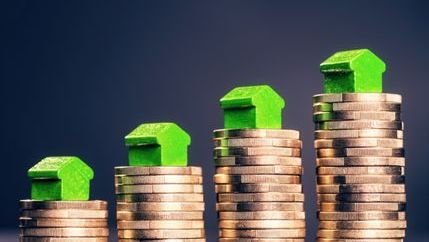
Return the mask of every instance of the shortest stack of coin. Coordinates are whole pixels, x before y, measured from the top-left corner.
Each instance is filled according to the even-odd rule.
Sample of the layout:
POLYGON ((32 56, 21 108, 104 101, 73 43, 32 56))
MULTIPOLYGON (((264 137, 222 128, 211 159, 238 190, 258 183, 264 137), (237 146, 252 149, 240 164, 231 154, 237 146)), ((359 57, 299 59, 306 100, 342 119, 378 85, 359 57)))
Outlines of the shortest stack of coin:
POLYGON ((163 167, 159 166, 153 167, 146 167, 128 166, 126 167, 115 167, 115 185, 117 205, 117 224, 119 241, 129 242, 131 241, 154 240, 172 240, 179 241, 200 242, 205 241, 204 224, 203 216, 204 208, 202 178, 202 169, 199 167, 163 167))
POLYGON ((225 129, 214 131, 214 159, 217 167, 214 178, 217 197, 217 205, 220 242, 239 241, 284 241, 303 242, 305 235, 305 217, 303 203, 304 199, 301 182, 302 169, 301 152, 302 143, 299 138, 299 132, 294 130, 272 129, 225 129))
POLYGON ((107 202, 95 200, 93 201, 50 201, 28 200, 20 200, 21 209, 20 226, 20 241, 25 242, 107 242, 109 233, 108 224, 108 219, 107 202))
POLYGON ((401 120, 401 96, 396 94, 374 93, 337 93, 333 94, 322 94, 314 96, 313 117, 316 125, 315 140, 315 146, 317 153, 317 186, 319 213, 318 242, 347 241, 370 241, 395 242, 403 241, 406 226, 405 213, 406 202, 404 169, 405 163, 403 144, 403 124, 401 120))

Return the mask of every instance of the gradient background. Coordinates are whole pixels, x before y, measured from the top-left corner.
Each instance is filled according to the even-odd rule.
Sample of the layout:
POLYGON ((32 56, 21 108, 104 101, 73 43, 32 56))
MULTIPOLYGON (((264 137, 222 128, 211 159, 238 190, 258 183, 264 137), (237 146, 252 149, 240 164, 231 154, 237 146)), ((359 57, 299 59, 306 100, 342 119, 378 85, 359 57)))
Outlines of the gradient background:
POLYGON ((0 3, 1 32, 0 43, 1 116, 2 192, 0 210, 1 214, 0 227, 10 236, 1 238, 5 241, 16 240, 19 199, 28 198, 30 185, 26 175, 27 169, 44 157, 52 155, 77 155, 93 167, 96 173, 92 186, 92 198, 109 200, 113 217, 114 194, 113 167, 126 164, 127 155, 123 137, 141 122, 174 121, 188 131, 193 138, 190 150, 190 164, 204 166, 206 201, 206 225, 208 241, 214 241, 217 233, 214 188, 211 178, 213 174, 211 131, 222 126, 222 113, 217 100, 234 86, 265 83, 272 85, 287 101, 284 116, 284 127, 301 130, 304 143, 304 185, 308 226, 308 241, 314 241, 316 231, 314 159, 311 111, 311 97, 322 90, 322 77, 318 69, 319 63, 338 50, 367 47, 371 49, 386 62, 385 92, 403 94, 403 117, 406 127, 408 214, 408 241, 429 241, 428 221, 429 217, 429 175, 428 83, 427 76, 429 56, 429 6, 427 1, 327 1, 292 3, 285 1, 218 1, 210 3, 202 1, 17 1, 0 3))

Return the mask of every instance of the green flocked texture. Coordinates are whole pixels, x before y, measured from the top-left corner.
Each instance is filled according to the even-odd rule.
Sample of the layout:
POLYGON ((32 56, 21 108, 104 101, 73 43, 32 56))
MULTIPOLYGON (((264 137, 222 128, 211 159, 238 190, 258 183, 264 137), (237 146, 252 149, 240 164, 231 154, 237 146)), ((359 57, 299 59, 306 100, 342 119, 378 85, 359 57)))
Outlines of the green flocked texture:
POLYGON ((37 200, 88 200, 90 191, 90 182, 94 175, 93 170, 78 157, 68 156, 64 156, 60 157, 47 157, 28 170, 28 175, 31 180, 31 198, 37 200))
POLYGON ((382 93, 382 75, 386 68, 384 62, 368 49, 359 49, 357 50, 353 50, 338 52, 336 53, 320 64, 320 69, 324 76, 324 93, 382 93))
POLYGON ((238 87, 233 89, 220 99, 220 103, 221 107, 224 111, 224 128, 228 129, 247 128, 259 128, 280 129, 282 126, 282 110, 285 105, 285 101, 277 92, 267 85, 259 85, 257 86, 252 86, 238 87))
POLYGON ((191 143, 191 139, 189 135, 175 123, 146 123, 140 125, 125 137, 125 143, 128 148, 129 166, 187 166, 188 158, 188 147, 191 143))

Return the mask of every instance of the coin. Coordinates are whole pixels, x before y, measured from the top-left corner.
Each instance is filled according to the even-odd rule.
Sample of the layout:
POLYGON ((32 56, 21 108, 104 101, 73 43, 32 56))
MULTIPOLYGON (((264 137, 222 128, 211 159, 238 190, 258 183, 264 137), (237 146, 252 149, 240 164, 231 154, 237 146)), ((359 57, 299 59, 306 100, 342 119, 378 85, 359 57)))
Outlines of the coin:
POLYGON ((406 195, 404 194, 382 194, 378 193, 364 194, 347 194, 343 193, 345 194, 318 194, 317 196, 318 202, 402 202, 400 203, 406 202, 406 195))
POLYGON ((230 139, 215 139, 214 141, 214 145, 218 147, 218 146, 225 147, 261 147, 259 146, 266 147, 280 147, 297 148, 301 148, 303 143, 299 140, 295 139, 290 139, 268 138, 232 138, 230 139))
POLYGON ((203 202, 203 194, 196 194, 191 193, 187 194, 120 194, 116 195, 116 200, 119 202, 203 202))
POLYGON ((122 211, 117 211, 117 219, 120 220, 199 220, 203 219, 203 212, 201 211, 144 211, 138 212, 122 211))
POLYGON ((404 230, 369 230, 371 229, 363 230, 326 230, 322 229, 324 230, 319 230, 317 234, 318 237, 335 238, 363 238, 367 239, 378 238, 402 238, 406 235, 404 230))
POLYGON ((273 138, 294 139, 299 139, 299 132, 295 130, 277 129, 221 129, 217 130, 214 130, 214 137, 217 138, 273 138))
POLYGON ((20 236, 19 241, 22 242, 108 242, 108 237, 38 237, 24 236, 20 236))
POLYGON ((330 112, 318 112, 313 114, 313 121, 316 122, 328 121, 359 120, 376 120, 393 121, 397 121, 401 120, 401 116, 399 112, 379 111, 334 111, 330 112))
POLYGON ((401 103, 402 99, 401 95, 396 94, 382 93, 330 93, 326 94, 319 94, 313 96, 313 102, 318 103, 322 102, 325 103, 348 102, 384 102, 401 103))
POLYGON ((99 200, 83 201, 53 201, 31 200, 22 200, 21 199, 20 204, 21 209, 84 209, 99 210, 103 210, 107 209, 107 203, 108 202, 99 200))
POLYGON ((72 219, 68 218, 64 219, 50 218, 42 218, 36 219, 25 217, 20 217, 20 227, 40 227, 40 228, 44 227, 49 228, 49 227, 54 228, 59 227, 57 228, 66 227, 80 227, 97 228, 108 227, 107 219, 72 219))
POLYGON ((302 166, 302 159, 299 157, 295 157, 273 156, 247 156, 242 157, 230 156, 228 157, 218 157, 214 159, 217 166, 255 166, 274 165, 297 166, 302 166))
POLYGON ((77 218, 81 219, 88 218, 99 218, 104 219, 108 217, 108 212, 105 210, 95 210, 75 209, 37 209, 33 210, 22 210, 21 215, 21 216, 25 217, 36 218, 77 218))
POLYGON ((329 158, 317 158, 316 161, 317 166, 405 166, 405 157, 331 157, 329 158))
POLYGON ((347 130, 368 129, 378 129, 403 130, 404 126, 403 122, 399 121, 393 121, 373 120, 347 120, 343 121, 323 121, 315 123, 316 129, 329 130, 347 130))
POLYGON ((214 179, 215 183, 219 184, 242 183, 270 183, 291 184, 300 184, 301 180, 300 176, 294 175, 233 175, 215 174, 214 179))
POLYGON ((135 203, 129 202, 117 202, 117 211, 132 211, 136 212, 141 211, 204 211, 204 202, 139 202, 135 203))
POLYGON ((252 212, 254 211, 239 212, 233 211, 235 212, 225 211, 219 211, 218 216, 220 220, 257 220, 270 219, 277 220, 275 219, 294 220, 300 220, 305 219, 305 214, 304 212, 292 211, 260 211, 252 212))
POLYGON ((219 211, 304 211, 304 206, 302 202, 246 202, 234 203, 226 202, 224 203, 217 203, 215 208, 219 211))
POLYGON ((355 138, 353 139, 323 139, 315 140, 314 145, 315 148, 343 148, 366 147, 389 148, 403 148, 403 139, 376 138, 355 138))
POLYGON ((318 175, 317 178, 317 183, 320 184, 403 184, 405 181, 405 176, 393 175, 338 175, 340 176, 334 175, 318 175))
POLYGON ((189 166, 184 167, 162 166, 154 167, 132 166, 125 166, 123 167, 115 167, 115 174, 118 175, 141 175, 139 176, 146 175, 202 175, 202 171, 201 167, 189 166))
POLYGON ((341 184, 339 185, 317 185, 317 192, 320 193, 405 193, 405 184, 341 184))
POLYGON ((185 229, 183 230, 192 229, 204 229, 204 221, 194 220, 150 220, 128 221, 123 221, 119 220, 121 221, 117 221, 117 227, 119 230, 126 229, 132 230, 162 229, 185 229))
POLYGON ((226 202, 300 202, 304 201, 304 194, 300 193, 242 193, 244 194, 236 193, 238 194, 232 193, 222 193, 217 195, 219 203, 226 202))
POLYGON ((248 193, 271 192, 299 193, 302 192, 302 186, 299 184, 272 184, 266 183, 264 184, 239 184, 229 185, 231 184, 225 185, 215 185, 215 191, 218 193, 228 193, 235 192, 248 193))
POLYGON ((316 149, 317 157, 321 158, 328 157, 366 157, 370 156, 381 157, 403 157, 404 155, 404 149, 381 148, 346 148, 338 149, 324 148, 316 149))
POLYGON ((404 240, 402 239, 373 239, 369 240, 367 239, 350 239, 336 238, 330 239, 332 238, 317 238, 318 242, 404 242, 404 240))
POLYGON ((360 129, 358 130, 316 130, 315 133, 315 138, 318 139, 326 139, 347 138, 393 138, 402 139, 403 137, 403 131, 401 130, 378 129, 360 129))
POLYGON ((252 166, 222 167, 217 167, 216 169, 216 173, 219 174, 244 175, 255 174, 272 174, 295 175, 301 175, 302 173, 302 168, 298 166, 288 166, 276 165, 272 165, 270 166, 252 166))
POLYGON ((385 102, 341 102, 339 103, 317 103, 313 104, 313 112, 322 112, 343 111, 382 111, 401 112, 401 103, 385 102))
POLYGON ((305 242, 305 240, 304 239, 294 238, 280 238, 282 239, 274 238, 225 238, 221 237, 217 239, 220 242, 237 242, 235 241, 244 242, 305 242))
POLYGON ((405 218, 405 212, 401 212, 379 211, 375 211, 353 212, 326 212, 320 211, 319 210, 318 215, 319 220, 327 220, 331 221, 346 220, 356 221, 365 220, 404 220, 405 218))
POLYGON ((116 194, 127 194, 150 193, 170 193, 174 194, 185 193, 203 193, 203 189, 202 184, 195 185, 191 184, 158 184, 154 185, 120 185, 115 187, 116 194))
POLYGON ((302 229, 266 229, 258 230, 254 229, 246 230, 224 229, 220 229, 219 233, 219 237, 220 236, 224 238, 243 238, 241 237, 248 238, 301 238, 305 237, 305 229, 301 228, 302 229))
POLYGON ((369 220, 365 221, 320 221, 319 224, 319 229, 405 229, 406 227, 406 221, 404 220, 369 220))
MULTIPOLYGON (((150 242, 206 242, 205 238, 186 238, 184 239, 150 239, 150 242)), ((118 242, 138 242, 149 241, 146 239, 137 239, 139 238, 134 239, 118 238, 118 242)))
POLYGON ((280 220, 219 220, 219 228, 224 229, 286 229, 305 228, 305 220, 285 220, 280 220))
POLYGON ((405 203, 385 203, 381 202, 371 203, 327 203, 323 202, 318 204, 319 210, 322 211, 343 211, 347 212, 368 211, 405 211, 406 206, 405 203))
POLYGON ((74 228, 68 227, 70 228, 20 228, 20 236, 49 237, 105 237, 109 235, 109 231, 108 228, 74 228))
POLYGON ((301 156, 301 149, 297 148, 291 148, 269 147, 233 147, 229 148, 221 147, 215 147, 213 154, 215 157, 232 156, 268 156, 272 155, 277 156, 284 156, 297 157, 301 156))
POLYGON ((368 167, 362 166, 364 167, 317 167, 317 173, 321 175, 403 175, 404 173, 404 167, 397 167, 393 166, 389 167, 382 167, 372 166, 368 167))
POLYGON ((136 176, 132 176, 116 175, 115 178, 115 184, 120 185, 124 185, 147 184, 202 184, 203 180, 202 175, 157 175, 153 176, 149 175, 136 176))
POLYGON ((192 229, 182 230, 178 229, 152 230, 130 230, 118 230, 118 238, 128 238, 137 239, 135 238, 144 239, 179 239, 196 238, 200 238, 204 237, 204 229, 192 229))

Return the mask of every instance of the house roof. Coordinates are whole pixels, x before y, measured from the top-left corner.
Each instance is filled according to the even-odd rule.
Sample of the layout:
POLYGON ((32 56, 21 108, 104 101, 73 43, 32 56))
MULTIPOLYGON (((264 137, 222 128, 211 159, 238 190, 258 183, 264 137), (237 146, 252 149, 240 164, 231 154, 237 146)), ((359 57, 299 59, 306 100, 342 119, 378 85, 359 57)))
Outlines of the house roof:
POLYGON ((367 49, 359 49, 355 50, 344 51, 338 52, 331 56, 320 64, 320 68, 321 72, 343 72, 360 70, 364 70, 380 72, 384 72, 386 67, 384 62, 378 57, 374 53, 367 49))
POLYGON ((279 108, 283 108, 285 106, 285 102, 283 98, 274 90, 270 86, 266 85, 259 85, 257 86, 252 86, 238 87, 233 89, 220 99, 220 104, 223 109, 235 108, 246 107, 250 107, 274 105, 279 108))
POLYGON ((93 178, 94 174, 92 169, 78 157, 70 156, 61 156, 57 157, 47 157, 42 160, 28 170, 28 176, 31 178, 43 178, 64 179, 64 178, 76 175, 78 173, 83 176, 89 180, 93 178))
POLYGON ((189 135, 175 123, 146 123, 140 125, 125 137, 125 143, 127 146, 140 145, 148 145, 157 144, 159 145, 167 143, 172 143, 176 145, 183 145, 187 146, 191 144, 191 139, 189 135))

